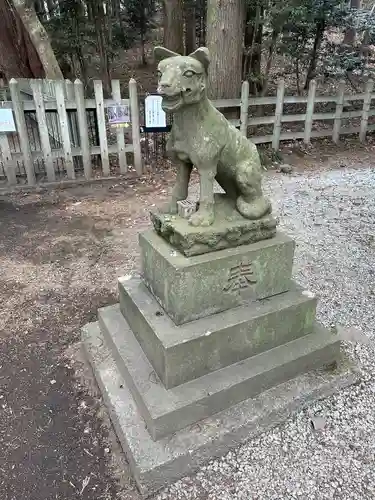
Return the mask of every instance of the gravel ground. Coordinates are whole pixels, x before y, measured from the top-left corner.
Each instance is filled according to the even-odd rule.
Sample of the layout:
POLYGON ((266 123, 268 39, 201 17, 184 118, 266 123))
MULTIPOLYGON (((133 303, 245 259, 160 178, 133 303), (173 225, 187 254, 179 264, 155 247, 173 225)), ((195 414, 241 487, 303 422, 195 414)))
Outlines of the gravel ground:
MULTIPOLYGON (((0 500, 52 500, 57 499, 140 500, 125 462, 118 459, 117 447, 97 390, 84 384, 81 378, 83 366, 74 347, 79 338, 79 328, 87 322, 95 320, 97 308, 117 301, 116 277, 134 271, 139 265, 137 240, 138 232, 149 226, 147 208, 165 198, 169 183, 164 174, 130 185, 126 182, 57 191, 0 197, 0 304, 0 500)), ((351 498, 366 499, 375 498, 375 426, 373 368, 374 350, 372 340, 375 318, 374 262, 375 252, 375 178, 370 169, 338 169, 339 164, 369 166, 373 151, 337 153, 322 162, 327 171, 296 173, 291 176, 271 173, 265 180, 266 189, 271 195, 281 219, 281 228, 298 240, 295 273, 299 282, 320 296, 319 317, 326 325, 337 323, 362 330, 361 343, 345 345, 348 355, 360 360, 364 382, 320 403, 274 430, 218 461, 211 463, 196 475, 179 482, 154 498, 215 500, 238 499, 292 499, 351 498)))
POLYGON ((350 358, 359 360, 363 373, 362 383, 341 391, 338 395, 317 403, 307 411, 302 411, 287 422, 219 460, 211 462, 194 477, 183 479, 159 495, 158 499, 254 500, 316 499, 375 499, 375 345, 374 341, 375 321, 375 171, 371 169, 359 170, 343 170, 305 175, 272 177, 266 181, 266 190, 272 195, 281 221, 281 229, 296 239, 295 277, 301 284, 320 296, 318 315, 326 327, 336 323, 345 327, 346 336, 357 340, 343 343, 350 358))

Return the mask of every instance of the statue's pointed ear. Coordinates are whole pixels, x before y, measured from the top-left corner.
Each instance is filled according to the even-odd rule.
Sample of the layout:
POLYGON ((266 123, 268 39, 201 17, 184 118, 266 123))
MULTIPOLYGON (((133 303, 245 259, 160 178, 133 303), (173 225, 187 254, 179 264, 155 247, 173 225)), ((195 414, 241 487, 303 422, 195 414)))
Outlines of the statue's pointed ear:
POLYGON ((176 53, 166 48, 159 46, 158 46, 154 48, 154 57, 156 61, 157 62, 170 57, 178 56, 179 54, 176 53))
POLYGON ((204 47, 200 47, 194 52, 189 55, 189 56, 194 58, 198 60, 203 66, 206 72, 208 71, 208 67, 210 63, 210 54, 208 48, 204 47))

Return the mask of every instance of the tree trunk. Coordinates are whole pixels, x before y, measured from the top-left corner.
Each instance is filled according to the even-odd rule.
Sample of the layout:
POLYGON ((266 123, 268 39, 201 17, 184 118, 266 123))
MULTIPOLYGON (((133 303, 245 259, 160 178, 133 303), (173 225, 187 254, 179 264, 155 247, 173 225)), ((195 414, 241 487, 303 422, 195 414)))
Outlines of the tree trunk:
POLYGON ((261 96, 265 96, 267 94, 269 83, 269 78, 272 65, 277 42, 279 35, 279 31, 275 29, 274 29, 272 33, 271 42, 268 53, 267 61, 266 66, 261 93, 261 96))
MULTIPOLYGON (((354 28, 350 26, 345 32, 343 43, 345 45, 354 45, 356 37, 356 32, 354 28)), ((351 9, 359 10, 361 7, 361 0, 351 0, 350 5, 351 9)))
POLYGON ((55 1, 53 0, 47 0, 47 6, 48 12, 50 16, 53 16, 55 9, 55 1))
POLYGON ((34 0, 34 7, 37 15, 39 19, 43 20, 45 17, 46 12, 45 10, 44 1, 42 0, 34 0))
POLYGON ((164 28, 164 46, 170 50, 180 54, 184 54, 183 37, 183 7, 182 0, 163 0, 164 28))
POLYGON ((250 93, 257 95, 262 88, 261 73, 262 50, 263 32, 263 8, 258 2, 256 6, 251 6, 246 9, 246 24, 244 36, 244 40, 245 52, 243 58, 243 79, 249 79, 250 87, 250 93))
POLYGON ((242 0, 208 0, 207 9, 207 46, 210 51, 211 57, 211 63, 209 67, 209 73, 208 77, 210 97, 214 99, 231 99, 238 98, 241 92, 242 60, 244 17, 244 10, 242 0))
POLYGON ((195 0, 196 25, 196 39, 198 43, 198 46, 206 46, 206 18, 207 4, 207 0, 195 0))
POLYGON ((14 7, 9 0, 0 0, 0 71, 8 81, 12 78, 45 78, 45 73, 38 55, 20 18, 14 7))
POLYGON ((196 48, 196 13, 195 4, 194 0, 184 0, 184 6, 185 28, 185 52, 187 55, 193 52, 196 48))
POLYGON ((25 28, 29 35, 45 71, 45 75, 47 79, 63 79, 63 75, 51 46, 47 32, 39 20, 34 8, 34 6, 28 5, 26 0, 13 0, 14 5, 23 23, 25 28))
POLYGON ((121 7, 121 1, 119 0, 112 0, 113 2, 113 11, 114 15, 118 22, 120 26, 122 26, 122 22, 121 7))
POLYGON ((325 27, 325 21, 321 18, 317 23, 316 27, 316 31, 313 48, 311 55, 310 64, 307 72, 305 85, 304 88, 306 91, 309 87, 310 81, 314 79, 316 75, 316 71, 318 55, 323 38, 325 27))
POLYGON ((107 48, 108 46, 106 28, 106 18, 103 7, 103 4, 101 0, 92 0, 87 4, 88 8, 89 19, 94 23, 98 45, 99 61, 100 59, 101 77, 103 82, 104 94, 109 95, 111 91, 111 81, 110 66, 107 48))

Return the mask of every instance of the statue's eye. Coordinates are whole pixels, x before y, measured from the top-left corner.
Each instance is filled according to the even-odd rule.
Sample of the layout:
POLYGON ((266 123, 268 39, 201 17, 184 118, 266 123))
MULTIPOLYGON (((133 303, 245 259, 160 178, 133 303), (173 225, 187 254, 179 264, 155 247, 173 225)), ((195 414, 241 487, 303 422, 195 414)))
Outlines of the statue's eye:
POLYGON ((194 76, 195 74, 195 72, 191 70, 188 70, 184 72, 183 76, 186 77, 190 78, 194 76))
POLYGON ((157 71, 158 80, 159 79, 162 77, 162 72, 161 71, 157 71))

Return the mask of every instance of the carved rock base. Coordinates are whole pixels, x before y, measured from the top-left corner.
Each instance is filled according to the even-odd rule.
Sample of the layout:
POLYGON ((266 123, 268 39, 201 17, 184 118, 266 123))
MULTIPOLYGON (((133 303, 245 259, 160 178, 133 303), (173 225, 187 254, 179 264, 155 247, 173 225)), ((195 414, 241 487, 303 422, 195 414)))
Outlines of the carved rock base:
POLYGON ((181 253, 187 256, 192 256, 253 243, 275 237, 277 223, 273 215, 268 215, 258 220, 245 219, 236 209, 234 200, 223 194, 215 194, 215 220, 212 226, 204 227, 195 227, 190 225, 187 218, 176 215, 163 214, 156 211, 151 213, 151 218, 156 232, 181 253))

